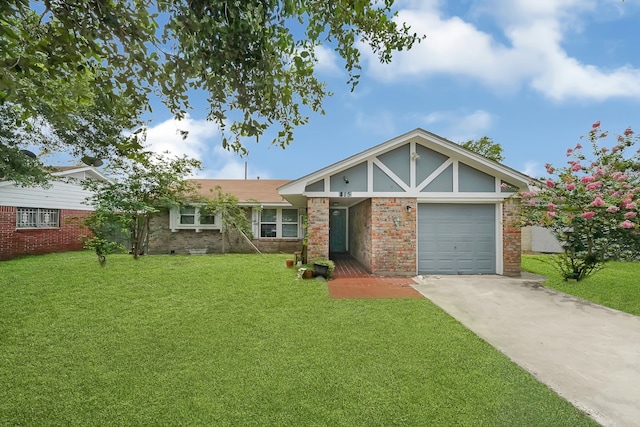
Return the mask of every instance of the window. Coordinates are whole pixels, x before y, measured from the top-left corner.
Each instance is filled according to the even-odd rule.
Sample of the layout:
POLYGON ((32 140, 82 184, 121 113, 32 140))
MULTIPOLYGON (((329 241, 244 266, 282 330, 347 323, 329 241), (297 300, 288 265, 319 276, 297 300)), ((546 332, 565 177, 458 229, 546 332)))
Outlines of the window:
POLYGON ((265 238, 298 238, 299 234, 298 209, 288 209, 264 208, 260 214, 260 237, 265 238))
POLYGON ((170 217, 170 227, 173 232, 179 229, 195 229, 196 231, 200 231, 200 229, 219 229, 218 221, 215 214, 204 210, 197 206, 180 206, 182 207, 172 209, 172 213, 170 217))
POLYGON ((16 222, 17 228, 59 228, 59 210, 55 209, 27 208, 17 208, 17 217, 16 222))

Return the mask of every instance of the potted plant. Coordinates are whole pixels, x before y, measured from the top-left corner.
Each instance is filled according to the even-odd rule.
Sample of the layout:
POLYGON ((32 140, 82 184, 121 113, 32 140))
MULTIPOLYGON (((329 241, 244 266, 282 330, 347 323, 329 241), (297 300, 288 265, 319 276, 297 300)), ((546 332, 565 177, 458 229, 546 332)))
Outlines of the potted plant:
POLYGON ((313 270, 315 275, 324 277, 329 280, 333 275, 335 269, 335 265, 333 261, 326 259, 315 259, 313 264, 314 268, 313 270))

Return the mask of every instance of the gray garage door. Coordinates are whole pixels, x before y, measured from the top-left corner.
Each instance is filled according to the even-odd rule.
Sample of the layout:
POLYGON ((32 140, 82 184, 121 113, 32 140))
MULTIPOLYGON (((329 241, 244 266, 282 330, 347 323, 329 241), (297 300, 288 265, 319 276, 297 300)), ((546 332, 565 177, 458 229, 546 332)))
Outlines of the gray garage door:
POLYGON ((418 208, 418 270, 420 274, 494 274, 496 265, 495 234, 495 205, 437 204, 420 204, 418 208))

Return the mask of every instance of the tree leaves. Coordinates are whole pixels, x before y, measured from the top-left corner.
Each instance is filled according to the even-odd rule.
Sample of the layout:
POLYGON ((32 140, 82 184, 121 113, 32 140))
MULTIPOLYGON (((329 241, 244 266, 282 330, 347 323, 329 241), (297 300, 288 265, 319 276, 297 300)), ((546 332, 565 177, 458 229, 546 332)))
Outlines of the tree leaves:
MULTIPOLYGON (((246 153, 242 138, 253 137, 258 140, 269 128, 276 127, 273 143, 284 148, 292 142, 294 128, 308 122, 310 113, 323 112, 323 100, 330 94, 314 74, 317 61, 314 51, 319 44, 328 43, 343 59, 352 91, 360 79, 360 42, 368 44, 382 62, 389 62, 394 51, 408 49, 422 38, 403 25, 399 25, 392 9, 393 1, 289 0, 134 0, 128 1, 6 0, 0 4, 0 65, 4 71, 0 79, 0 102, 19 108, 23 120, 41 119, 55 133, 71 136, 80 121, 90 129, 105 127, 87 122, 94 120, 111 121, 113 130, 120 125, 120 133, 139 127, 141 113, 150 110, 150 94, 158 94, 176 118, 183 118, 191 107, 188 94, 192 91, 205 92, 209 105, 206 116, 223 131, 222 146, 237 152, 246 153)), ((125 144, 113 137, 102 139, 97 136, 88 147, 85 140, 76 142, 67 137, 58 139, 56 147, 76 153, 89 149, 106 154, 135 156, 133 152, 120 150, 125 144)), ((16 142, 0 141, 6 147, 16 142)))

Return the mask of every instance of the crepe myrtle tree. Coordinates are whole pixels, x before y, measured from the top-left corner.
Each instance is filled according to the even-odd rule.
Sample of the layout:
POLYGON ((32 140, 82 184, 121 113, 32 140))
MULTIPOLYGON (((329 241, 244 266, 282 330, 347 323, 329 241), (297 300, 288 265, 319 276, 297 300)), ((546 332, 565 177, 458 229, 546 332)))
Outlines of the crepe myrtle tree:
POLYGON ((621 135, 615 135, 615 142, 607 146, 606 141, 611 138, 608 132, 601 129, 600 121, 594 123, 586 136, 581 137, 589 147, 585 148, 581 143, 567 150, 568 163, 560 168, 546 164, 548 176, 531 183, 529 191, 517 193, 522 202, 522 225, 538 225, 551 230, 563 247, 564 252, 554 257, 555 265, 566 279, 581 280, 602 268, 605 262, 614 259, 636 259, 640 251, 639 227, 640 185, 640 156, 634 146, 638 139, 631 128, 627 128, 621 135))
POLYGON ((115 223, 130 237, 132 255, 136 260, 144 251, 151 217, 162 209, 182 204, 194 197, 195 189, 192 183, 185 178, 201 167, 201 163, 197 160, 186 157, 169 157, 168 153, 159 154, 147 152, 135 162, 127 159, 116 160, 108 166, 107 173, 113 177, 110 182, 87 180, 84 185, 94 193, 87 202, 96 208, 88 223, 95 235, 85 245, 94 249, 102 265, 101 254, 107 254, 114 249, 108 237, 102 230, 105 230, 104 224, 115 223))

